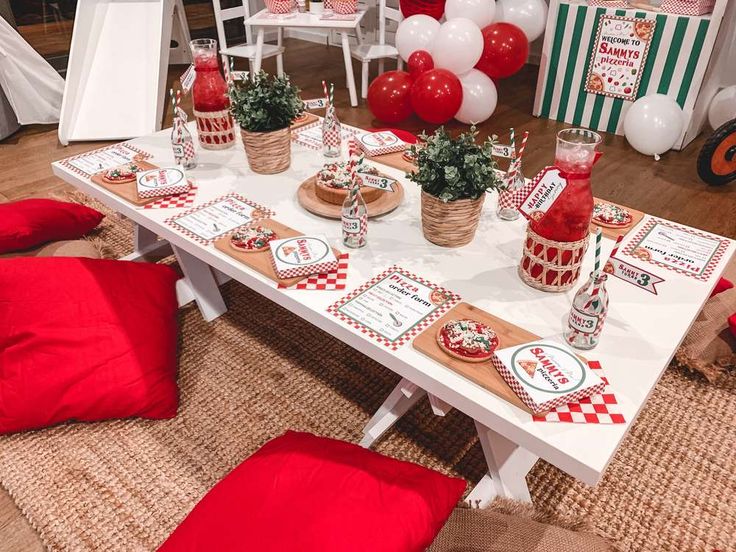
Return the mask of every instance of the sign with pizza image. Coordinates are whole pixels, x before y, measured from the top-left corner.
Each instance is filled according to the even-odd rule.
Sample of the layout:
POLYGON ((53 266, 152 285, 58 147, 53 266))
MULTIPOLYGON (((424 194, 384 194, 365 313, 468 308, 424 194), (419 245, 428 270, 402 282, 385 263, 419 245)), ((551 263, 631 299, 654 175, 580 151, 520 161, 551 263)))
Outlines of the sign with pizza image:
POLYGON ((585 86, 587 92, 633 101, 637 98, 638 89, 656 24, 656 20, 606 15, 602 15, 599 20, 597 32, 585 86))
POLYGON ((576 355, 574 351, 565 345, 551 340, 542 340, 497 350, 492 359, 494 366, 510 387, 533 413, 545 412, 558 406, 580 400, 602 391, 606 383, 593 372, 585 361, 576 355))

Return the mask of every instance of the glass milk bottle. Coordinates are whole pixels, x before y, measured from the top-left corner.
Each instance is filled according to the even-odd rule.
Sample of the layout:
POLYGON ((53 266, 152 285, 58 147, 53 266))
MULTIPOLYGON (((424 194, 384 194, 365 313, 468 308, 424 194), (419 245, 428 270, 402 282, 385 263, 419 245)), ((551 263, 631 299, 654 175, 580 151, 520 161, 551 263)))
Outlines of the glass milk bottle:
POLYGON ((175 117, 171 135, 171 141, 174 158, 176 164, 187 170, 197 167, 196 153, 194 148, 194 144, 192 136, 185 123, 179 117, 175 117))
POLYGON ((334 106, 330 104, 327 108, 322 124, 323 156, 330 158, 335 158, 341 156, 341 125, 336 115, 334 106))
POLYGON ((358 179, 354 176, 350 190, 342 206, 342 226, 343 244, 348 247, 353 248, 361 248, 366 245, 367 229, 367 208, 360 192, 358 179))
POLYGON ((572 307, 569 315, 567 327, 564 333, 566 341, 572 346, 578 349, 587 350, 592 349, 597 346, 599 339, 608 311, 609 299, 605 284, 607 277, 606 273, 601 272, 597 273, 593 272, 586 283, 578 290, 574 298, 572 307))
POLYGON ((525 178, 519 168, 511 184, 507 182, 507 188, 498 191, 498 197, 497 215, 499 219, 506 221, 512 221, 518 219, 520 214, 513 198, 513 194, 525 185, 525 178))

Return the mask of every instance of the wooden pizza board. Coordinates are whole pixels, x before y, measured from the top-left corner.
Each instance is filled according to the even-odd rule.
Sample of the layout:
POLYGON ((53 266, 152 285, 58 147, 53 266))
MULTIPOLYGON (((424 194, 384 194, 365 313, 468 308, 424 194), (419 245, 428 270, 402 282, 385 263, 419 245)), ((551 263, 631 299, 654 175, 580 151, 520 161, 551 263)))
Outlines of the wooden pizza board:
POLYGON ((295 122, 290 125, 290 128, 292 131, 312 123, 319 120, 319 118, 317 115, 310 113, 306 113, 307 117, 301 121, 295 122))
POLYGON ((496 332, 499 340, 499 349, 522 344, 540 339, 538 336, 463 301, 454 307, 413 340, 413 347, 419 351, 514 405, 532 414, 532 412, 508 385, 495 368, 490 360, 483 362, 465 362, 449 355, 442 350, 437 343, 436 336, 441 326, 451 319, 472 319, 486 324, 496 332))
MULTIPOLYGON (((91 178, 92 182, 133 204, 137 206, 143 206, 158 200, 166 196, 147 198, 139 198, 137 191, 137 185, 136 181, 118 184, 107 183, 102 177, 102 173, 96 173, 91 178)), ((145 170, 157 169, 159 167, 143 160, 135 160, 134 162, 145 170)), ((191 181, 188 181, 190 188, 192 187, 191 181)))
MULTIPOLYGON (((282 279, 278 277, 273 266, 271 250, 267 249, 263 251, 248 253, 237 250, 230 246, 230 237, 226 236, 216 240, 214 243, 215 248, 232 257, 262 274, 277 283, 289 287, 308 277, 308 275, 282 279)), ((263 219, 251 223, 266 227, 274 231, 280 239, 304 235, 304 233, 295 230, 279 222, 272 219, 263 219)), ((340 257, 341 253, 338 249, 332 248, 336 258, 340 257)))
POLYGON ((368 159, 377 163, 383 164, 393 168, 401 170, 405 172, 413 172, 418 168, 414 163, 408 161, 403 158, 403 151, 401 152, 395 152, 388 154, 367 157, 368 159))
MULTIPOLYGON (((322 200, 316 195, 316 175, 308 179, 301 184, 298 190, 297 197, 300 205, 310 212, 327 218, 336 219, 341 219, 342 206, 329 203, 322 200)), ((376 200, 366 204, 369 218, 375 217, 387 214, 397 208, 403 199, 404 193, 402 185, 397 181, 394 185, 394 192, 383 192, 376 200)))
MULTIPOLYGON (((621 235, 625 235, 641 221, 645 214, 642 212, 623 205, 618 204, 611 201, 607 201, 599 198, 594 198, 594 202, 608 203, 628 210, 632 217, 632 221, 630 225, 624 228, 612 228, 601 226, 603 236, 616 240, 621 235)), ((596 233, 598 227, 595 223, 591 222, 590 227, 590 233, 596 233)))

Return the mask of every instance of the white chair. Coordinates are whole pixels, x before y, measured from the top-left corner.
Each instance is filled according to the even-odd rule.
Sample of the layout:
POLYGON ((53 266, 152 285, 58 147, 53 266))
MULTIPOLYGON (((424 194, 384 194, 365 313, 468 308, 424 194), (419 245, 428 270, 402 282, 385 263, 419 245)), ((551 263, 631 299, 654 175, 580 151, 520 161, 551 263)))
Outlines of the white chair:
POLYGON ((387 21, 394 21, 398 23, 402 21, 403 17, 400 10, 386 6, 386 0, 378 0, 378 43, 364 43, 359 40, 359 44, 352 49, 351 53, 353 57, 361 61, 362 65, 361 84, 361 97, 365 99, 367 95, 369 80, 369 67, 372 60, 379 60, 379 74, 384 73, 384 60, 387 58, 397 58, 397 69, 401 70, 403 66, 403 62, 395 46, 386 43, 386 25, 387 21))
MULTIPOLYGON (((251 73, 253 69, 253 61, 256 55, 256 46, 253 42, 251 26, 245 25, 246 42, 235 46, 228 46, 223 22, 242 17, 247 20, 250 16, 249 0, 244 0, 240 6, 222 9, 220 0, 213 0, 214 13, 221 54, 225 63, 229 63, 230 56, 248 59, 251 73)), ((278 27, 277 45, 269 44, 263 44, 263 59, 276 56, 278 77, 283 75, 283 53, 284 53, 282 28, 278 27)))

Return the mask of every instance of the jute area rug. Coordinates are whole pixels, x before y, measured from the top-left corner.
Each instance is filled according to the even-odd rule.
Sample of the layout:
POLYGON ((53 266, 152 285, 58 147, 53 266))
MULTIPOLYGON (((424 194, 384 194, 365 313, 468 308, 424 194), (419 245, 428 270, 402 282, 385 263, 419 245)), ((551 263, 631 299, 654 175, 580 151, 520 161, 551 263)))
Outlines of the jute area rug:
MULTIPOLYGON (((290 427, 355 442, 361 437, 361 429, 397 382, 397 376, 326 334, 233 281, 223 289, 230 310, 215 322, 205 323, 193 305, 181 310, 180 366, 181 406, 178 417, 169 421, 116 421, 93 424, 68 424, 51 429, 0 438, 0 479, 50 550, 154 551, 212 485, 261 445, 290 427)), ((590 489, 541 460, 527 478, 537 510, 576 519, 587 518, 624 550, 723 551, 736 549, 736 400, 736 386, 733 377, 715 387, 672 368, 668 370, 599 485, 590 489)), ((376 446, 380 452, 466 478, 471 485, 484 474, 484 463, 471 420, 456 412, 436 418, 423 401, 376 446)), ((114 216, 108 216, 100 235, 115 257, 129 251, 130 228, 114 216)), ((290 515, 286 503, 282 515, 290 515)))

